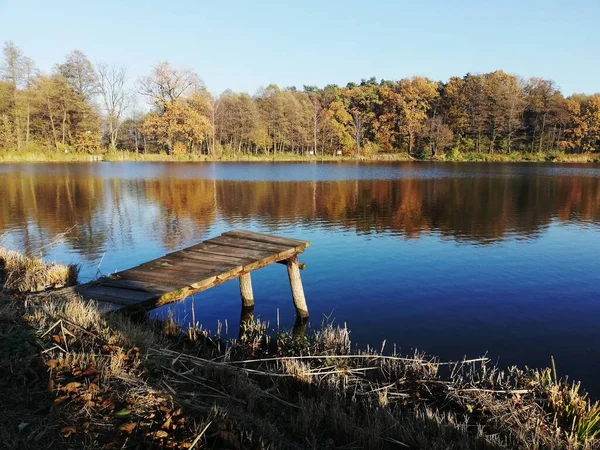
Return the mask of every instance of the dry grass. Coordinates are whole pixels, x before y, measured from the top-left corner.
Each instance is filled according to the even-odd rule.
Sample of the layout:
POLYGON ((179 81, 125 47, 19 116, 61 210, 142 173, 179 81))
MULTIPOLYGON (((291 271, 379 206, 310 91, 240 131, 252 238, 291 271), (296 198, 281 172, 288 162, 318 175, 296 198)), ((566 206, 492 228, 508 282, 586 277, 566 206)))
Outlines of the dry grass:
POLYGON ((556 378, 555 371, 499 370, 485 358, 455 362, 441 362, 418 353, 407 356, 353 350, 347 328, 327 326, 303 336, 284 333, 270 336, 267 323, 247 322, 239 339, 226 342, 197 326, 184 331, 170 320, 163 323, 132 320, 124 316, 103 316, 93 302, 37 295, 28 299, 17 312, 5 305, 0 309, 27 320, 47 369, 54 406, 44 425, 43 442, 60 442, 73 448, 130 448, 149 447, 188 448, 195 440, 197 448, 253 448, 258 449, 359 448, 371 449, 406 448, 453 449, 596 449, 598 409, 576 387, 556 378))
POLYGON ((160 323, 118 315, 102 314, 96 304, 57 292, 10 298, 0 295, 0 438, 7 448, 157 448, 348 449, 352 448, 373 449, 418 448, 437 449, 600 449, 600 405, 591 402, 578 385, 559 378, 555 369, 532 370, 513 367, 502 371, 483 358, 446 363, 419 353, 411 355, 353 350, 348 329, 326 325, 307 334, 270 333, 267 323, 245 319, 238 340, 224 340, 195 325, 184 331, 171 320, 160 323))
MULTIPOLYGON (((569 388, 564 380, 554 379, 549 383, 540 379, 540 372, 513 367, 503 371, 495 367, 485 358, 454 362, 441 362, 418 353, 410 356, 352 351, 347 329, 327 326, 301 338, 285 333, 272 337, 266 334, 265 323, 246 324, 245 333, 239 341, 227 343, 216 342, 205 333, 188 332, 188 336, 199 336, 195 345, 151 350, 149 360, 164 368, 161 377, 167 384, 174 386, 178 400, 191 411, 216 410, 221 421, 227 418, 247 425, 259 440, 250 440, 239 428, 229 436, 244 448, 403 448, 576 449, 598 448, 598 406, 590 403, 584 393, 569 388), (569 392, 569 399, 553 400, 556 392, 569 392), (565 416, 575 404, 579 409, 565 416)), ((214 424, 207 429, 209 434, 217 432, 214 424)))
POLYGON ((78 272, 78 268, 73 265, 64 265, 51 262, 45 262, 38 258, 26 256, 21 253, 0 248, 0 282, 3 289, 8 291, 29 292, 39 292, 53 288, 59 288, 76 284, 78 272))

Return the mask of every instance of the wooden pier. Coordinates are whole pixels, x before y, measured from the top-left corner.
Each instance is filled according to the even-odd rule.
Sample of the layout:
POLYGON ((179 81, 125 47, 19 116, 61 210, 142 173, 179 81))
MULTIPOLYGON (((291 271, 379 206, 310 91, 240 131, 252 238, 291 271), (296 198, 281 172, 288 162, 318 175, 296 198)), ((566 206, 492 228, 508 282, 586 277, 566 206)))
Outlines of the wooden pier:
POLYGON ((298 262, 298 255, 303 252, 310 242, 241 230, 234 230, 182 250, 170 253, 162 257, 83 285, 76 286, 74 290, 84 298, 97 300, 105 305, 108 310, 122 309, 147 310, 180 300, 235 278, 239 279, 242 306, 246 309, 254 307, 254 297, 250 272, 274 263, 281 263, 286 265, 297 317, 302 320, 309 316, 299 270, 305 266, 298 262))

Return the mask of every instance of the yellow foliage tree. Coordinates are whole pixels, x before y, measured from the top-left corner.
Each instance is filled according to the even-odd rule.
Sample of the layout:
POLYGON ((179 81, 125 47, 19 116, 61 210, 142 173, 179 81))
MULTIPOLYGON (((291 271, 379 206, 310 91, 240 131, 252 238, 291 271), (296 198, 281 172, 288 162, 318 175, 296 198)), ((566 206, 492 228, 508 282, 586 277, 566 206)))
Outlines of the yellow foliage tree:
POLYGON ((424 77, 415 77, 410 79, 404 79, 399 82, 397 87, 400 100, 401 120, 400 129, 407 137, 409 154, 412 154, 416 135, 421 132, 428 117, 428 112, 434 99, 440 95, 437 89, 437 84, 424 77))
POLYGON ((185 100, 177 100, 167 104, 166 108, 163 114, 159 114, 155 112, 148 114, 143 125, 143 130, 146 134, 154 137, 159 144, 166 146, 169 154, 172 154, 176 147, 179 153, 184 149, 188 152, 192 151, 202 143, 210 129, 210 125, 209 120, 195 109, 185 100), (182 143, 185 147, 180 147, 182 143))

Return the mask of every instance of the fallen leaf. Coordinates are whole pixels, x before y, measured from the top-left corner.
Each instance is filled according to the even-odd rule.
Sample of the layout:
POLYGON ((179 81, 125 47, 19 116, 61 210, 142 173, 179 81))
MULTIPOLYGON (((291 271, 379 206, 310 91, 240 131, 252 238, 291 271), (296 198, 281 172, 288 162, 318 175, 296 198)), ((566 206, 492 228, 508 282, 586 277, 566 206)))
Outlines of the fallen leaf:
POLYGON ((165 421, 161 427, 164 430, 169 430, 171 426, 171 417, 168 417, 166 421, 165 421))
POLYGON ((67 392, 77 392, 77 387, 78 389, 81 385, 81 383, 77 382, 71 382, 60 389, 63 390, 67 392))
POLYGON ((52 369, 58 366, 58 361, 54 359, 47 361, 46 364, 50 369, 52 369))
POLYGON ((86 370, 81 373, 85 376, 90 376, 95 374, 96 372, 96 370, 94 366, 92 365, 90 365, 86 370))
POLYGON ((69 437, 73 434, 77 432, 76 428, 71 426, 67 427, 65 427, 61 429, 61 433, 64 437, 68 438, 69 437))
POLYGON ((155 433, 155 437, 161 439, 159 438, 164 438, 168 436, 168 433, 162 430, 160 430, 155 433))
POLYGON ((131 434, 135 429, 137 425, 136 423, 128 423, 121 425, 119 428, 119 430, 127 432, 129 434, 131 434))
POLYGON ((55 399, 54 402, 55 404, 59 404, 65 402, 65 401, 70 399, 71 398, 67 395, 63 395, 65 396, 60 396, 55 399))

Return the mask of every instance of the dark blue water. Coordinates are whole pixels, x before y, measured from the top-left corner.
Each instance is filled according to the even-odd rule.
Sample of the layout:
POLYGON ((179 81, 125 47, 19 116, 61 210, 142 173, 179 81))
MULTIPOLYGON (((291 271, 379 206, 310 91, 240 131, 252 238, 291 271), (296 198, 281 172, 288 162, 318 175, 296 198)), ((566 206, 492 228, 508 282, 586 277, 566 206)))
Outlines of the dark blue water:
MULTIPOLYGON (((309 266, 302 274, 313 327, 325 320, 348 325, 354 344, 379 347, 385 339, 389 349, 394 342, 406 353, 415 348, 445 358, 476 357, 485 354, 505 365, 547 366, 554 355, 560 373, 583 381, 586 387, 600 396, 600 293, 600 165, 475 164, 408 163, 396 164, 261 164, 97 163, 93 164, 0 165, 0 232, 4 246, 36 252, 41 248, 45 257, 68 263, 82 263, 82 280, 124 269, 237 227, 310 240, 312 244, 301 258, 309 266)), ((240 312, 239 288, 234 280, 170 307, 183 325, 191 322, 191 303, 195 306, 196 320, 214 331, 219 320, 235 335, 240 312)), ((253 273, 256 315, 275 326, 278 309, 282 328, 293 326, 294 314, 285 267, 277 264, 253 273)), ((167 314, 165 308, 154 313, 161 318, 167 314)))

